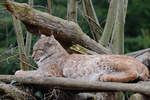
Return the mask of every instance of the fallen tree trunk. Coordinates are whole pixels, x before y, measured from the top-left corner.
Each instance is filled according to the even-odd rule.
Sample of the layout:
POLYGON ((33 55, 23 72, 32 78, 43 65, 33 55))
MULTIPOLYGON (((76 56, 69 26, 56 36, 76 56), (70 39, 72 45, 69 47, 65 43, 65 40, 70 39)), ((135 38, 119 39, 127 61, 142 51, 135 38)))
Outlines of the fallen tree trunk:
POLYGON ((60 42, 67 42, 67 45, 69 45, 69 43, 75 43, 79 44, 96 52, 100 54, 111 54, 111 52, 98 43, 97 43, 93 40, 88 37, 77 24, 71 21, 64 20, 60 18, 47 14, 49 13, 44 13, 39 11, 32 8, 28 5, 24 3, 18 3, 10 1, 8 1, 4 3, 1 4, 3 5, 16 17, 21 21, 23 22, 29 32, 33 34, 38 35, 43 34, 49 36, 52 34, 54 35, 56 39, 60 42))
POLYGON ((136 92, 148 95, 150 95, 150 82, 131 83, 125 83, 107 82, 94 82, 86 80, 81 80, 65 78, 55 77, 28 77, 24 76, 20 77, 12 75, 0 75, 0 81, 9 82, 11 82, 11 80, 16 80, 18 82, 26 84, 38 85, 38 86, 50 88, 56 88, 64 90, 69 90, 83 92, 95 92, 110 91, 108 92, 115 91, 125 91, 136 92))

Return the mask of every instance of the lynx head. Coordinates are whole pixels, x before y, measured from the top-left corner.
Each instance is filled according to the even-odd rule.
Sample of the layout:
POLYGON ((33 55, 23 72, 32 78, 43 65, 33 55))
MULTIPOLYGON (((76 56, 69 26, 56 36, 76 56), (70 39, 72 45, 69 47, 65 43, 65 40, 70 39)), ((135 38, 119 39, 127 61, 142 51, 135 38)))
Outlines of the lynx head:
POLYGON ((58 43, 53 36, 49 37, 41 37, 35 44, 33 48, 33 52, 32 56, 35 61, 37 64, 43 60, 44 59, 48 57, 49 56, 53 55, 55 51, 56 47, 58 43))

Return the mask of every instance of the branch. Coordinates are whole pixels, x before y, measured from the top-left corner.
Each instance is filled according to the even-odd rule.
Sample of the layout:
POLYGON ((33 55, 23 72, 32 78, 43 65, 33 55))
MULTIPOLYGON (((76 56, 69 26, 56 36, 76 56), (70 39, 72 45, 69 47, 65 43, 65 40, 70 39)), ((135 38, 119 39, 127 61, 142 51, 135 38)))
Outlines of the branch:
POLYGON ((145 49, 137 51, 130 53, 126 54, 127 56, 131 56, 135 58, 144 64, 148 67, 150 67, 150 48, 146 48, 148 49, 145 49))
POLYGON ((51 15, 52 11, 52 0, 47 0, 48 6, 48 11, 51 15))
MULTIPOLYGON (((17 38, 18 48, 19 54, 19 58, 23 61, 27 61, 27 56, 25 48, 23 34, 21 25, 20 21, 15 18, 16 17, 12 15, 13 22, 14 28, 16 32, 17 38)), ((29 68, 27 65, 22 62, 20 62, 21 69, 24 70, 28 70, 29 68)))
POLYGON ((24 77, 19 76, 9 75, 0 75, 0 81, 9 82, 12 80, 16 80, 16 81, 21 83, 28 84, 36 85, 49 88, 56 88, 66 90, 71 90, 83 92, 92 92, 111 91, 125 91, 136 92, 148 95, 150 95, 150 82, 131 83, 125 83, 107 82, 97 82, 85 80, 81 80, 65 78, 51 77, 30 77, 22 76, 24 77))
POLYGON ((116 17, 112 32, 111 43, 110 47, 111 47, 113 53, 116 54, 124 54, 124 31, 125 17, 126 13, 124 12, 126 12, 124 8, 125 5, 123 0, 118 0, 117 3, 116 9, 117 7, 116 13, 116 17))
POLYGON ((97 43, 93 40, 91 39, 85 34, 84 33, 78 25, 78 24, 75 23, 70 21, 64 20, 60 18, 50 15, 46 13, 43 13, 34 9, 30 7, 26 4, 22 3, 24 4, 8 1, 4 3, 1 3, 15 16, 24 23, 28 31, 36 35, 40 35, 39 33, 49 36, 52 34, 54 34, 55 38, 59 41, 67 42, 67 46, 72 41, 71 45, 73 43, 79 44, 96 52, 102 54, 109 54, 112 53, 101 45, 97 43))
POLYGON ((126 54, 128 56, 136 57, 143 54, 143 53, 150 52, 150 48, 146 48, 148 49, 144 49, 133 52, 126 54))
POLYGON ((114 26, 117 13, 117 8, 118 0, 111 0, 109 7, 107 18, 103 33, 101 38, 100 43, 102 43, 102 45, 107 46, 108 46, 110 39, 110 38, 112 34, 113 28, 114 26))
POLYGON ((14 86, 10 85, 11 84, 6 84, 2 82, 0 82, 0 91, 1 89, 4 93, 8 93, 6 94, 11 97, 15 100, 23 100, 28 97, 33 98, 35 98, 30 95, 20 90, 14 86))
POLYGON ((88 17, 87 20, 91 31, 94 39, 98 42, 100 39, 100 37, 102 34, 101 26, 100 25, 98 19, 96 15, 95 10, 92 3, 92 0, 82 0, 83 9, 84 11, 84 15, 88 17))
MULTIPOLYGON (((31 47, 32 37, 32 33, 31 35, 28 31, 26 37, 26 45, 25 45, 27 57, 27 59, 29 55, 30 56, 31 47)), ((28 0, 28 3, 32 8, 34 4, 33 0, 28 0)))

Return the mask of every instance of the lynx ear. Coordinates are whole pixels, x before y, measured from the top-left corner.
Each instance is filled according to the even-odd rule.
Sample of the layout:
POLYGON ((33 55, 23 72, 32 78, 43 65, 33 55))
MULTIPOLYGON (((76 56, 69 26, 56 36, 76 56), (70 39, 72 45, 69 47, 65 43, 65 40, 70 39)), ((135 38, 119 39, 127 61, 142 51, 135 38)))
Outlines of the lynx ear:
POLYGON ((54 42, 55 40, 54 36, 52 34, 49 38, 49 42, 50 44, 54 42))
POLYGON ((43 38, 47 36, 42 34, 40 37, 41 38, 43 38))

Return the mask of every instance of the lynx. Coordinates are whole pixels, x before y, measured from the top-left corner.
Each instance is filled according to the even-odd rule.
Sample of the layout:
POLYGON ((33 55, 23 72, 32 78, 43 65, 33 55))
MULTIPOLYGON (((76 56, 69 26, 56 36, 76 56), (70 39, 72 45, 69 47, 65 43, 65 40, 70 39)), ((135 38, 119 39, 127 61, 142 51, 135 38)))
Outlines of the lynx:
POLYGON ((33 76, 62 77, 72 78, 77 79, 85 79, 91 81, 100 81, 119 82, 128 82, 136 80, 136 79, 147 80, 149 75, 149 72, 146 66, 141 63, 137 60, 131 57, 120 55, 92 55, 72 54, 68 54, 66 51, 53 36, 49 37, 44 37, 38 40, 34 46, 33 49, 33 54, 32 56, 39 68, 37 70, 33 71, 20 71, 16 72, 16 75, 33 76))

